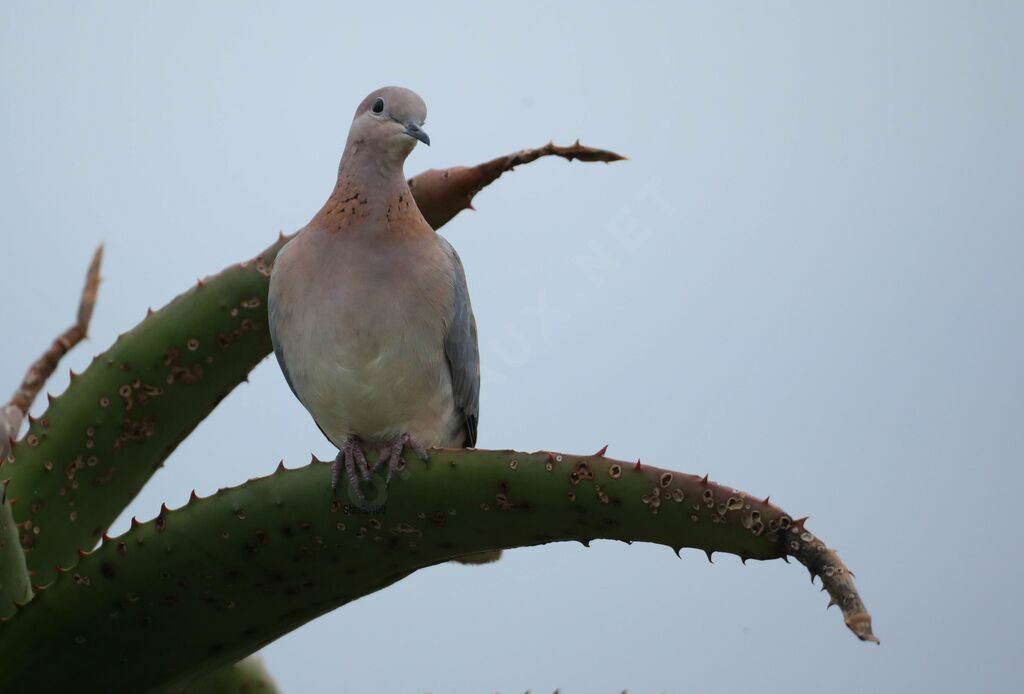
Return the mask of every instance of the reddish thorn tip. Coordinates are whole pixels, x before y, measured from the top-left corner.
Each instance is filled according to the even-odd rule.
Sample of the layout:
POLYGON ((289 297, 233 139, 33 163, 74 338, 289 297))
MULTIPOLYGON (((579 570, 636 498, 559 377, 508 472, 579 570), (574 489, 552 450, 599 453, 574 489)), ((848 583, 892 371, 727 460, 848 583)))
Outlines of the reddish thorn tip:
POLYGON ((51 393, 47 392, 46 397, 47 395, 48 403, 52 404, 55 398, 54 397, 51 393))
POLYGON ((283 460, 284 459, 280 460, 276 469, 275 472, 282 472, 286 470, 283 460))
POLYGON ((88 552, 85 551, 80 548, 76 550, 77 552, 77 556, 80 558, 87 556, 88 552))
POLYGON ((106 532, 102 533, 101 539, 103 543, 109 542, 111 539, 110 537, 106 532))
POLYGON ((765 505, 767 505, 769 504, 770 496, 771 495, 767 496, 766 496, 762 503, 765 505))
POLYGON ((135 516, 133 516, 130 523, 132 528, 137 528, 140 524, 140 523, 135 516))
POLYGON ((595 457, 603 457, 607 451, 608 447, 608 444, 605 444, 595 455, 595 457))
POLYGON ((712 558, 713 552, 712 550, 705 550, 709 563, 714 563, 712 558))
POLYGON ((190 494, 189 501, 191 502, 198 501, 199 499, 195 489, 193 489, 190 494))
POLYGON ((708 483, 708 474, 705 474, 701 480, 701 484, 706 486, 708 483))
POLYGON ((640 459, 638 457, 638 459, 634 466, 634 470, 637 471, 641 471, 642 469, 642 464, 640 459))
POLYGON ((169 510, 166 504, 167 503, 162 503, 161 506, 160 513, 161 515, 168 512, 169 510))
POLYGON ((147 310, 146 316, 148 317, 152 316, 155 312, 151 307, 148 307, 147 310))
POLYGON ((555 459, 554 453, 548 452, 547 455, 547 460, 552 463, 555 459))

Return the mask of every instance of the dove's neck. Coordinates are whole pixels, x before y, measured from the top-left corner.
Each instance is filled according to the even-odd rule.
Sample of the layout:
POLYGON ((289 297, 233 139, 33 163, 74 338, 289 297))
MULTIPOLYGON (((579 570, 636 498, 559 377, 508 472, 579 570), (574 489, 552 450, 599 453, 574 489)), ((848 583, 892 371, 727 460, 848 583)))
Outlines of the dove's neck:
POLYGON ((336 185, 330 197, 313 221, 328 231, 358 230, 385 231, 402 227, 401 223, 415 217, 422 218, 414 202, 403 171, 404 155, 400 158, 385 155, 350 142, 341 161, 336 185))

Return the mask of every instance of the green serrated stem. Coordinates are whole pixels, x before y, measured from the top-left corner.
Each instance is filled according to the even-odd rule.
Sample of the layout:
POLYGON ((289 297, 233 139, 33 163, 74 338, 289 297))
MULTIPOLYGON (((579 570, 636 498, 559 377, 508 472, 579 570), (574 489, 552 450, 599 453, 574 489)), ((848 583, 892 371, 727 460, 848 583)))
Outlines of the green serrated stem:
POLYGON ((820 578, 859 639, 873 640, 869 617, 842 562, 798 521, 768 502, 696 476, 594 456, 473 450, 438 450, 426 466, 417 461, 386 489, 378 477, 376 505, 368 512, 343 488, 333 497, 328 466, 319 464, 279 472, 168 511, 87 553, 10 620, 0 623, 0 692, 57 691, 85 680, 104 692, 147 691, 202 674, 243 657, 327 611, 396 582, 415 570, 469 554, 567 540, 606 539, 653 542, 672 547, 727 552, 747 560, 795 556, 820 578))
POLYGON ((283 241, 277 242, 249 263, 240 263, 198 284, 121 336, 81 374, 72 374, 72 383, 62 395, 53 399, 43 416, 33 421, 25 437, 16 443, 2 473, 10 478, 9 495, 20 503, 14 508, 29 566, 38 584, 51 580, 56 565, 72 563, 77 549, 91 547, 174 449, 247 374, 271 350, 265 315, 269 268, 283 241))

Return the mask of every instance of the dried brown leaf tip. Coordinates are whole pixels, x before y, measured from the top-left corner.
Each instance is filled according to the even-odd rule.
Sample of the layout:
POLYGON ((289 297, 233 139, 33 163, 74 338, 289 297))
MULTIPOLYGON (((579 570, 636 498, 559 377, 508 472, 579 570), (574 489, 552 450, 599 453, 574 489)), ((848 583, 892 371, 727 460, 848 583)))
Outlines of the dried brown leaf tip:
MULTIPOLYGON (((45 383, 55 370, 61 358, 76 345, 87 336, 89 326, 96 301, 100 282, 100 271, 103 254, 102 243, 94 253, 88 270, 84 287, 82 291, 75 324, 58 336, 40 358, 31 365, 18 389, 10 400, 8 412, 13 408, 25 414, 45 383)), ((11 430, 16 433, 18 427, 10 426, 11 430)))
POLYGON ((104 247, 102 242, 95 251, 88 270, 85 285, 81 296, 77 318, 77 326, 81 328, 83 338, 87 333, 97 298, 100 281, 100 270, 102 262, 104 247))
POLYGON ((538 148, 525 149, 472 167, 453 167, 446 169, 430 169, 410 179, 409 185, 420 211, 433 228, 440 228, 462 210, 472 208, 472 199, 478 192, 501 176, 505 172, 543 157, 553 156, 586 162, 613 162, 627 158, 613 151, 585 146, 578 141, 570 145, 560 146, 550 143, 538 148))
POLYGON ((829 607, 839 605, 847 627, 861 640, 879 644, 879 639, 873 634, 871 618, 853 582, 853 575, 833 550, 829 548, 818 538, 806 530, 801 520, 793 523, 782 536, 787 554, 793 556, 807 568, 811 575, 812 582, 816 576, 821 579, 823 587, 830 595, 829 607))
POLYGON ((539 148, 525 149, 505 157, 507 171, 516 165, 528 163, 545 156, 558 156, 571 161, 576 160, 587 162, 601 162, 608 163, 627 159, 627 157, 611 151, 582 145, 577 138, 576 143, 566 146, 559 146, 551 142, 539 148))
POLYGON ((551 142, 545 147, 541 148, 541 156, 550 155, 559 156, 571 160, 578 160, 588 162, 601 162, 608 163, 616 161, 627 160, 628 157, 609 150, 585 146, 577 139, 574 144, 563 147, 558 146, 551 142))

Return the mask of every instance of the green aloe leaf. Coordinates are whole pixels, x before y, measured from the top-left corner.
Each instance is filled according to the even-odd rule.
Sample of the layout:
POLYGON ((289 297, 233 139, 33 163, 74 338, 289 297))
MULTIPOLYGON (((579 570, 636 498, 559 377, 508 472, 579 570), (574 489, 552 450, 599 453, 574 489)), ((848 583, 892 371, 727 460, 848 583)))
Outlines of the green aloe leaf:
POLYGON ((145 692, 179 684, 240 659, 323 613, 396 582, 416 570, 468 554, 567 540, 607 539, 661 543, 675 549, 730 552, 748 560, 795 557, 820 578, 859 639, 874 640, 869 617, 842 562, 800 522, 768 502, 696 476, 594 456, 473 450, 438 450, 426 466, 417 461, 382 491, 370 509, 353 502, 344 487, 332 496, 328 466, 319 463, 275 473, 162 513, 83 556, 11 619, 0 624, 0 692, 60 691, 85 681, 103 692, 145 692))
POLYGON ((277 242, 252 262, 235 265, 195 286, 121 336, 82 373, 75 375, 65 393, 51 400, 44 414, 32 422, 25 436, 15 444, 0 476, 10 478, 8 494, 19 501, 14 508, 29 566, 38 584, 49 581, 56 567, 74 562, 76 549, 91 547, 175 448, 271 350, 265 315, 269 266, 282 242, 277 242))

